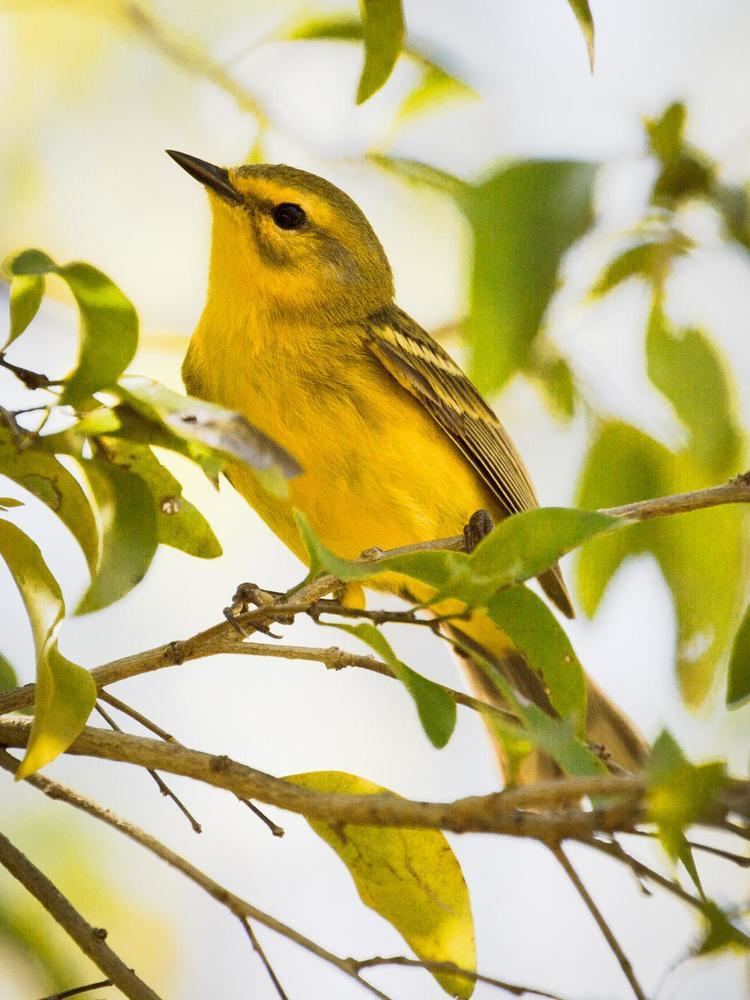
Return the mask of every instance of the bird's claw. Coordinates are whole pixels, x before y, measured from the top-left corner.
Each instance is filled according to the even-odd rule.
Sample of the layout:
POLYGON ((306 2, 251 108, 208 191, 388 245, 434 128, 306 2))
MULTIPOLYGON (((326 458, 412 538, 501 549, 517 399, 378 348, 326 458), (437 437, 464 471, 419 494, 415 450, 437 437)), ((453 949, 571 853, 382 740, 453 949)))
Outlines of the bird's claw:
POLYGON ((477 545, 494 529, 495 525, 494 521, 490 513, 484 509, 479 509, 471 515, 469 521, 465 526, 463 530, 465 549, 467 553, 473 552, 477 545))

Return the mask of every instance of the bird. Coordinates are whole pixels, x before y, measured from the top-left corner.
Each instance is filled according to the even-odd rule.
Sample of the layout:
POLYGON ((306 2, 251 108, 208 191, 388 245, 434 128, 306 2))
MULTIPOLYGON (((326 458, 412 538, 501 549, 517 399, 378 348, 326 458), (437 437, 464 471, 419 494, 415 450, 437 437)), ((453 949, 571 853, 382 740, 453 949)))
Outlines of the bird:
MULTIPOLYGON (((206 301, 183 363, 183 379, 188 393, 235 410, 278 443, 298 462, 302 472, 290 481, 286 500, 267 492, 250 470, 236 466, 227 471, 231 483, 289 548, 304 562, 308 557, 293 516, 301 511, 323 543, 341 557, 355 558, 374 546, 385 550, 457 534, 467 524, 482 531, 503 518, 538 507, 538 499, 525 464, 498 417, 451 356, 394 301, 394 278, 383 246, 360 207, 333 182, 286 164, 247 164, 227 169, 186 153, 167 150, 172 159, 206 189, 213 219, 206 301)), ((450 626, 500 666, 520 695, 553 712, 540 679, 502 631, 480 610, 450 626)), ((647 746, 629 718, 588 678, 587 735, 621 767, 634 770, 643 763, 647 746)), ((558 565, 538 577, 544 592, 565 616, 573 617, 573 605, 558 565)), ((425 586, 392 574, 380 574, 372 585, 422 603, 432 596, 425 586)), ((555 764, 537 749, 527 756, 515 780, 525 784, 556 773, 555 764)), ((496 689, 476 663, 464 655, 469 682, 475 693, 493 704, 503 704, 496 689)), ((464 610, 451 600, 435 608, 442 616, 464 610)), ((343 598, 361 606, 361 592, 353 588, 343 598)))

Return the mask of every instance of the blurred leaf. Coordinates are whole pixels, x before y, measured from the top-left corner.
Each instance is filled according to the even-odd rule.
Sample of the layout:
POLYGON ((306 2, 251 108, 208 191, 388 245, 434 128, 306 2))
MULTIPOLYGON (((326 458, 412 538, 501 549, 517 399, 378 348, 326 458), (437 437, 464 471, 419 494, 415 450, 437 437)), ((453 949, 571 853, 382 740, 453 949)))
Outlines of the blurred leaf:
POLYGON ((127 594, 144 576, 149 567, 157 547, 157 516, 153 497, 147 485, 141 477, 118 467, 103 459, 81 460, 95 499, 101 522, 101 551, 90 585, 76 609, 76 614, 84 614, 107 607, 127 594))
MULTIPOLYGON (((474 931, 468 890, 459 864, 445 836, 440 831, 373 827, 326 823, 318 820, 308 820, 312 828, 339 856, 349 870, 362 901, 394 926, 417 956, 424 961, 453 963, 473 972, 476 962, 474 931)), ((388 789, 356 776, 335 770, 287 776, 285 780, 317 792, 341 794, 391 794, 388 789)), ((448 974, 435 974, 436 979, 448 995, 466 1000, 474 993, 474 983, 466 978, 448 974)))
POLYGON ((686 152, 665 163, 653 186, 652 193, 652 203, 673 210, 679 207, 683 202, 695 198, 710 198, 715 185, 715 173, 711 165, 698 153, 686 152))
POLYGON ((420 161, 399 157, 393 157, 376 153, 370 153, 368 159, 382 168, 410 183, 425 186, 450 196, 461 205, 471 188, 467 183, 454 175, 435 167, 420 161))
POLYGON ((111 437, 103 437, 102 442, 114 464, 138 475, 146 484, 151 492, 157 519, 157 537, 159 543, 165 544, 200 558, 215 558, 222 554, 221 547, 212 529, 204 517, 182 494, 182 488, 179 482, 159 460, 148 446, 111 437))
POLYGON ((6 268, 14 275, 40 275, 46 273, 55 273, 66 281, 76 300, 80 315, 79 354, 75 369, 66 377, 60 403, 79 403, 95 392, 114 383, 133 358, 138 340, 138 319, 134 307, 118 287, 103 273, 89 264, 77 262, 58 267, 45 253, 34 250, 20 252, 6 263, 6 268))
POLYGON ((529 665, 542 679, 551 704, 564 719, 568 719, 579 736, 585 736, 586 706, 586 685, 583 670, 566 634, 545 602, 525 587, 521 586, 500 593, 491 599, 487 611, 492 621, 509 636, 515 648, 521 652, 529 665))
POLYGON ((726 185, 717 183, 713 190, 713 203, 721 215, 728 236, 742 245, 746 250, 750 250, 750 200, 747 187, 726 185))
POLYGON ((729 666, 727 694, 726 700, 729 707, 734 708, 739 707, 750 695, 750 604, 746 609, 741 623, 734 640, 729 666))
POLYGON ((353 625, 338 623, 327 623, 357 638, 372 648, 389 666, 397 678, 402 681, 415 703, 422 724, 426 734, 435 747, 442 748, 447 744, 455 728, 456 720, 456 705, 451 696, 437 684, 413 670, 397 658, 386 638, 375 626, 368 623, 353 625))
POLYGON ((23 506, 23 502, 13 498, 7 497, 0 497, 0 511, 4 512, 11 508, 23 506))
POLYGON ((0 652, 0 693, 15 689, 18 685, 18 680, 16 671, 8 659, 0 652))
POLYGON ((31 625, 36 655, 36 684, 35 711, 28 746, 15 776, 20 779, 28 776, 66 750, 83 728, 95 702, 96 690, 90 673, 67 659, 58 652, 55 632, 66 611, 59 586, 49 570, 37 545, 12 523, 0 519, 0 553, 6 562, 22 597, 31 625))
POLYGON ((32 447, 21 451, 15 449, 10 432, 0 426, 0 473, 7 476, 34 495, 54 512, 75 538, 84 553, 89 569, 93 572, 98 556, 98 530, 95 518, 89 502, 80 485, 67 469, 51 454, 32 447))
POLYGON ((740 459, 741 435, 737 427, 733 403, 731 399, 728 372, 715 347, 701 331, 677 329, 671 325, 657 296, 649 318, 646 345, 649 378, 672 404, 678 416, 691 434, 690 450, 710 475, 718 479, 735 472, 740 459))
POLYGON ((750 938, 740 929, 732 925, 728 917, 717 904, 711 901, 707 901, 702 909, 708 925, 704 938, 696 952, 697 955, 706 955, 728 947, 736 947, 746 951, 750 948, 750 938))
POLYGON ((653 119, 646 119, 644 123, 650 150, 662 163, 666 163, 676 158, 681 152, 684 142, 684 135, 687 113, 684 103, 680 102, 674 102, 667 107, 660 117, 653 119))
POLYGON ((593 74, 594 66, 594 58, 595 32, 593 19, 589 4, 589 0, 567 0, 579 24, 586 46, 589 58, 590 68, 593 74))
POLYGON ((604 762, 584 744, 576 734, 570 720, 554 719, 532 703, 523 708, 523 719, 526 729, 534 746, 545 751, 565 774, 576 776, 590 776, 607 773, 607 768, 604 762))
POLYGON ((390 76, 400 53, 405 33, 405 26, 401 0, 360 0, 360 4, 363 24, 363 38, 365 50, 365 61, 357 90, 356 101, 358 105, 366 101, 383 86, 390 76))
MULTIPOLYGON (((622 422, 611 421, 603 424, 590 445, 579 480, 575 504, 582 509, 596 509, 607 508, 669 493, 672 482, 674 457, 668 449, 644 433, 622 422)), ((657 522, 645 522, 595 539, 577 553, 575 567, 575 582, 578 599, 585 614, 590 617, 596 613, 607 586, 624 560, 629 556, 653 550, 656 545, 655 536, 660 528, 657 522)))
POLYGON ((310 558, 311 575, 326 572, 345 582, 368 579, 385 572, 403 573, 437 589, 435 600, 453 596, 471 606, 484 606, 497 591, 535 577, 573 548, 599 533, 617 528, 621 522, 598 513, 560 508, 542 508, 515 515, 500 522, 490 534, 482 540, 471 555, 460 552, 436 549, 382 558, 375 563, 364 560, 346 560, 336 556, 325 547, 302 514, 295 512, 297 524, 310 558))
POLYGON ((646 803, 649 820, 657 825, 661 842, 669 857, 674 861, 678 860, 683 850, 685 829, 698 820, 704 814, 726 779, 724 763, 714 763, 698 766, 691 764, 684 756, 679 746, 670 734, 665 729, 655 742, 646 770, 647 789, 646 803))
POLYGON ((468 189, 462 203, 474 235, 471 311, 466 331, 472 352, 472 376, 482 391, 499 390, 517 370, 525 368, 530 362, 533 345, 557 282, 562 258, 570 246, 586 232, 592 221, 592 192, 596 169, 595 164, 569 161, 524 161, 500 170, 479 185, 468 189))
POLYGON ((549 352, 545 351, 533 361, 533 366, 528 374, 540 384, 551 407, 557 415, 565 419, 569 419, 574 415, 577 395, 572 372, 570 366, 562 357, 553 355, 549 357, 549 352))
POLYGON ((693 245, 692 240, 677 231, 671 231, 664 239, 650 240, 636 245, 626 250, 611 261, 592 289, 592 296, 601 297, 623 282, 635 276, 662 287, 668 275, 674 258, 686 254, 693 245))
POLYGON ((462 80, 448 73, 440 67, 428 62, 425 66, 421 80, 405 99, 398 110, 397 120, 401 122, 419 115, 439 104, 452 100, 471 98, 477 97, 476 91, 462 80))
MULTIPOLYGON (((143 416, 168 430, 190 446, 189 452, 194 459, 200 451, 219 454, 223 458, 249 467, 268 491, 282 497, 287 495, 286 479, 296 476, 302 471, 298 463, 288 453, 239 414, 203 400, 182 396, 153 381, 139 378, 129 378, 115 390, 122 400, 143 416)), ((157 444, 169 445, 161 441, 153 441, 157 444)))
POLYGON ((16 275, 11 280, 9 297, 10 315, 10 326, 9 335, 2 349, 4 350, 23 333, 34 318, 39 308, 44 294, 45 282, 43 276, 37 275, 16 275))

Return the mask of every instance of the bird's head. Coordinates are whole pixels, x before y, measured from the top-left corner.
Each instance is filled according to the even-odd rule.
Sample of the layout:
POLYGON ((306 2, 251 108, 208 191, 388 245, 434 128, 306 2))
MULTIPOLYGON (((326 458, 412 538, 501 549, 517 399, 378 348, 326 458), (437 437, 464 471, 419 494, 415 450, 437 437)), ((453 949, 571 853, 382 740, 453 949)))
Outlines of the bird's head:
POLYGON ((394 297, 391 271, 382 246, 362 211, 347 195, 331 183, 311 173, 284 165, 258 164, 226 169, 181 152, 167 151, 174 160, 207 189, 213 216, 210 288, 213 295, 252 296, 253 301, 278 319, 303 319, 310 324, 358 320, 386 306, 394 297))

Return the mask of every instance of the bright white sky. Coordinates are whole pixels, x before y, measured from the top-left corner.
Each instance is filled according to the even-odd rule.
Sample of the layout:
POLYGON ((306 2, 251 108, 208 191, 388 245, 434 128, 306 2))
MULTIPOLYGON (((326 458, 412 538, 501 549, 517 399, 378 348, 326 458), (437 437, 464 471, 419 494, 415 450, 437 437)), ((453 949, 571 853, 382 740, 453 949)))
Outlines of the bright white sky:
MULTIPOLYGON (((556 155, 602 159, 610 163, 599 192, 606 227, 600 241, 571 261, 570 281, 552 312, 551 331, 602 404, 668 440, 677 429, 644 378, 641 349, 645 302, 637 289, 628 288, 595 307, 584 304, 584 294, 619 232, 636 218, 645 184, 640 119, 679 97, 690 104, 690 137, 721 159, 734 179, 750 174, 750 7, 740 0, 591 1, 598 31, 596 75, 590 78, 582 40, 564 0, 405 0, 411 35, 475 85, 483 100, 454 106, 392 134, 389 122, 414 72, 404 64, 384 92, 358 110, 351 101, 362 54, 353 46, 270 44, 246 54, 273 19, 302 5, 225 0, 207 3, 162 0, 155 9, 197 36, 266 102, 277 126, 268 155, 326 174, 353 194, 368 212, 394 264, 400 303, 428 328, 453 319, 463 308, 466 232, 455 210, 438 196, 402 186, 358 159, 373 144, 473 177, 503 156, 556 155)), ((184 339, 197 319, 204 292, 209 217, 201 194, 161 151, 172 146, 221 163, 240 162, 253 142, 252 123, 225 94, 167 64, 134 35, 47 5, 0 18, 0 185, 4 186, 2 252, 37 244, 61 260, 84 257, 111 274, 139 306, 147 334, 133 369, 177 386, 184 339)), ((496 778, 481 725, 465 712, 449 748, 437 753, 423 738, 407 695, 394 683, 354 672, 330 674, 311 664, 224 658, 131 680, 117 692, 189 745, 235 757, 275 774, 327 768, 356 772, 410 796, 448 798, 493 789, 496 778)), ((359 904, 346 870, 300 819, 278 815, 288 834, 278 842, 233 799, 180 780, 173 783, 205 826, 199 839, 139 771, 65 759, 49 770, 142 825, 249 899, 343 955, 398 954, 405 948, 391 928, 359 904)), ((620 1000, 629 996, 621 974, 589 918, 544 850, 532 844, 470 836, 453 840, 472 892, 481 970, 583 1000, 620 1000)), ((216 525, 226 555, 208 564, 162 548, 146 581, 110 611, 66 623, 61 642, 67 656, 89 666, 190 633, 215 621, 241 579, 285 590, 302 569, 226 486, 218 495, 188 470, 189 495, 216 525)), ((124 953, 170 997, 271 1000, 275 993, 237 926, 218 906, 113 833, 101 831, 85 839, 85 853, 136 909, 153 912, 160 930, 136 933, 124 953)), ((615 580, 598 619, 569 627, 582 661, 651 737, 666 723, 697 757, 730 751, 738 769, 746 764, 748 709, 727 719, 715 705, 689 718, 678 705, 671 671, 672 631, 669 597, 653 564, 629 565, 615 580)), ((689 915, 664 897, 643 898, 632 876, 581 850, 572 853, 651 994, 660 1000, 745 997, 746 972, 731 956, 689 965, 661 981, 699 930, 689 915)), ((712 246, 684 268, 675 283, 673 310, 717 335, 743 387, 750 379, 746 318, 750 307, 750 272, 744 256, 712 246)), ((497 402, 548 503, 570 502, 586 432, 582 418, 566 429, 554 424, 531 389, 517 383, 497 402)), ((260 932, 290 997, 356 997, 359 990, 302 951, 260 932)), ((40 539, 72 607, 84 584, 84 559, 47 511, 30 504, 14 520, 40 539)), ((56 372, 70 362, 74 343, 68 309, 54 302, 44 307, 38 330, 15 347, 13 360, 56 372)), ((19 832, 44 819, 58 838, 81 836, 88 825, 22 787, 7 788, 0 800, 2 823, 19 832)), ((0 570, 1 649, 31 679, 31 639, 8 575, 0 570)), ((459 683, 447 650, 422 636, 392 632, 403 658, 446 683, 459 683)), ((426 1000, 443 995, 426 974, 399 969, 380 973, 377 982, 399 1000, 426 1000)), ((723 900, 736 894, 743 877, 709 858, 704 867, 707 886, 723 900)), ((0 993, 9 1000, 28 1000, 33 991, 22 969, 10 968, 0 954, 0 993)), ((92 920, 126 935, 127 914, 113 917, 104 901, 92 920)), ((302 623, 284 633, 298 643, 328 645, 312 626, 302 623)), ((20 834, 35 861, 51 865, 50 843, 20 834)), ((16 388, 3 378, 0 399, 12 407, 16 388)), ((657 864, 657 853, 642 843, 633 849, 657 864)), ((478 986, 478 1000, 499 994, 478 986)))

